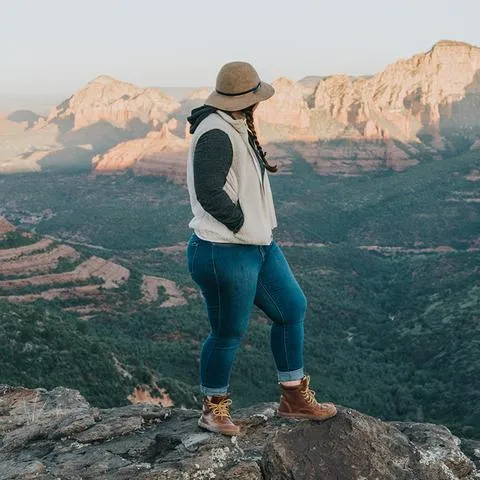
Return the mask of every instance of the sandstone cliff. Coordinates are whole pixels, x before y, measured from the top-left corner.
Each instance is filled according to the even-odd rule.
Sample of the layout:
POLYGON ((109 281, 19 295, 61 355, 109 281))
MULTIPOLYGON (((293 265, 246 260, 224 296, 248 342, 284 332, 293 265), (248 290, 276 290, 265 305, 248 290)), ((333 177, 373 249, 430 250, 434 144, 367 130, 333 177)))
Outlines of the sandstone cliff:
POLYGON ((480 135, 480 117, 477 112, 480 102, 480 48, 460 42, 442 41, 434 45, 430 51, 396 62, 372 77, 351 77, 340 75, 325 77, 309 77, 299 83, 281 79, 274 82, 276 94, 271 100, 261 104, 257 110, 263 138, 265 142, 290 141, 300 155, 312 164, 319 174, 358 174, 369 170, 388 169, 401 170, 417 163, 421 156, 456 150, 459 137, 469 147, 480 135))
MULTIPOLYGON (((477 110, 480 105, 480 48, 465 43, 450 41, 440 41, 429 51, 394 63, 372 77, 351 77, 344 75, 324 77, 310 77, 298 82, 283 77, 273 81, 276 93, 269 101, 262 102, 256 112, 261 141, 274 146, 270 158, 274 161, 281 161, 286 150, 291 156, 298 156, 311 163, 318 174, 355 175, 374 170, 402 170, 418 163, 423 157, 438 158, 439 154, 456 151, 459 147, 459 139, 465 144, 460 147, 466 149, 480 138, 480 117, 477 110)), ((178 117, 180 123, 185 122, 184 115, 178 117)), ((185 104, 195 106, 190 98, 185 104)), ((203 101, 203 95, 196 103, 203 101)))
POLYGON ((122 170, 131 169, 138 174, 157 175, 166 176, 179 183, 186 182, 186 151, 188 147, 188 141, 178 137, 170 132, 169 127, 175 128, 177 121, 170 121, 169 124, 164 124, 160 131, 152 131, 145 137, 120 143, 105 153, 95 156, 92 161, 93 168, 99 173, 109 173, 122 170))
POLYGON ((473 480, 479 478, 479 442, 471 441, 460 442, 447 428, 438 425, 404 422, 386 422, 340 406, 337 416, 324 422, 289 421, 275 417, 276 404, 264 404, 234 412, 234 417, 243 430, 238 437, 226 437, 200 430, 197 425, 199 411, 138 404, 108 409, 100 409, 90 406, 78 391, 59 387, 51 391, 1 385, 0 390, 0 477, 4 480, 30 479, 51 480, 109 479, 120 480, 188 480, 192 479, 259 480, 372 480, 377 479, 388 480, 473 480), (462 447, 472 455, 472 460, 462 452, 462 447))
POLYGON ((480 118, 477 114, 460 119, 460 110, 473 112, 480 92, 480 48, 460 42, 440 41, 431 50, 406 60, 400 60, 387 67, 384 71, 370 77, 350 77, 343 75, 336 75, 324 78, 318 77, 308 77, 305 82, 295 82, 282 78, 275 81, 276 94, 270 101, 262 103, 257 112, 262 121, 279 127, 283 139, 297 140, 302 138, 325 139, 345 136, 351 138, 392 138, 409 142, 419 142, 421 133, 441 135, 443 127, 450 124, 459 128, 480 127, 480 118))
POLYGON ((140 88, 130 83, 122 82, 107 76, 99 76, 53 110, 48 117, 47 122, 69 121, 74 131, 94 124, 100 121, 106 121, 119 128, 129 128, 133 122, 137 121, 157 127, 167 119, 168 113, 179 107, 178 102, 157 88, 140 88))
POLYGON ((98 153, 102 153, 106 150, 123 141, 145 136, 150 130, 158 130, 168 119, 169 113, 181 106, 178 102, 158 88, 140 88, 128 83, 119 81, 107 76, 100 76, 87 84, 72 96, 53 109, 47 117, 34 118, 24 112, 16 112, 0 122, 0 171, 48 170, 77 167, 90 168, 92 158, 98 153))
MULTIPOLYGON (((435 158, 476 148, 480 137, 480 48, 465 43, 445 40, 437 43, 429 51, 393 63, 383 71, 369 77, 353 77, 342 75, 323 77, 311 76, 297 82, 282 77, 273 82, 277 93, 269 100, 261 103, 256 113, 260 137, 263 143, 272 145, 270 160, 288 164, 294 156, 308 161, 317 173, 328 175, 357 175, 373 170, 402 170, 416 164, 424 158, 435 158)), ((132 168, 138 173, 169 176, 178 182, 185 178, 186 152, 189 138, 186 118, 192 108, 201 104, 209 92, 205 88, 194 91, 180 103, 156 88, 142 88, 104 76, 99 76, 53 110, 47 118, 35 118, 24 112, 15 116, 16 121, 0 118, 0 150, 0 171, 43 170, 74 165, 88 168, 95 156, 94 168, 102 172, 132 168), (157 133, 168 123, 168 132, 157 133)))

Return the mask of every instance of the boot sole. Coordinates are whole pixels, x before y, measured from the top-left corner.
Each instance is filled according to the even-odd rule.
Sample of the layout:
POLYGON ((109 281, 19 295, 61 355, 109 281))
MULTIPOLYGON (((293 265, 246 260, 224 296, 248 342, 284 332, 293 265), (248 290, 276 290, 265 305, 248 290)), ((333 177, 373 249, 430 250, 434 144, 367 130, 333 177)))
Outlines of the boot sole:
POLYGON ((220 428, 216 428, 213 426, 203 423, 200 419, 198 422, 198 426, 211 432, 216 433, 220 433, 229 436, 236 436, 241 432, 237 431, 238 432, 228 431, 223 430, 220 428))
POLYGON ((331 414, 327 416, 318 416, 307 414, 297 413, 299 414, 291 413, 286 413, 278 411, 276 412, 278 416, 283 418, 298 419, 305 419, 319 421, 323 421, 333 417, 336 416, 337 412, 331 414))

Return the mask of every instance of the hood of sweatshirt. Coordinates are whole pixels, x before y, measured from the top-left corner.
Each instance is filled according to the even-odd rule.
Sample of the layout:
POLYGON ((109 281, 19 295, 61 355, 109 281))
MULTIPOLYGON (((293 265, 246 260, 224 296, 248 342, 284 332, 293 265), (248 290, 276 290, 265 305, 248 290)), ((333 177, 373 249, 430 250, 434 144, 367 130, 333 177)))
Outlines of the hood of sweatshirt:
POLYGON ((186 118, 190 125, 189 131, 192 135, 198 127, 201 122, 212 113, 216 113, 222 117, 226 121, 231 125, 241 134, 245 137, 247 137, 247 132, 248 132, 245 120, 243 119, 236 119, 232 117, 227 113, 214 107, 206 105, 201 106, 193 109, 189 117, 186 118))
POLYGON ((193 134, 201 122, 203 120, 212 113, 216 112, 218 110, 214 107, 206 105, 201 106, 193 109, 191 112, 190 116, 187 117, 187 120, 190 124, 189 133, 193 134))

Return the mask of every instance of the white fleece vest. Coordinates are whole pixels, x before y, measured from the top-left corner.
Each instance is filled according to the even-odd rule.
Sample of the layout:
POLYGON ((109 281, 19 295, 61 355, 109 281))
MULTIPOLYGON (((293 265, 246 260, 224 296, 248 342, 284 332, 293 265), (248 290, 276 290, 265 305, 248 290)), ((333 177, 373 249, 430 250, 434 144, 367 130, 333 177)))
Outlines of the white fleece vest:
POLYGON ((187 167, 187 183, 192 211, 194 217, 188 224, 200 238, 213 242, 264 245, 270 244, 272 240, 272 229, 277 226, 276 215, 267 170, 264 173, 264 184, 262 188, 261 169, 255 154, 248 141, 248 133, 245 120, 232 118, 227 114, 221 111, 217 111, 204 119, 197 128, 192 136, 189 148, 187 167), (219 129, 228 134, 232 145, 233 153, 232 164, 228 172, 223 189, 235 204, 239 201, 244 216, 244 222, 239 231, 235 234, 224 225, 203 209, 197 198, 194 185, 193 157, 197 141, 203 133, 212 129, 219 129))

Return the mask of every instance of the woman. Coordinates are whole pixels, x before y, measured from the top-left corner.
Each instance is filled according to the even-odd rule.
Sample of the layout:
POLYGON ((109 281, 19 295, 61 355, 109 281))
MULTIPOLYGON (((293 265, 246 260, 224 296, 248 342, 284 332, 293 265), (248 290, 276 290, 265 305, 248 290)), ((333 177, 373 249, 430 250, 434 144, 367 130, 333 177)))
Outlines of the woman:
POLYGON ((211 330, 202 347, 200 362, 200 388, 204 396, 202 414, 198 423, 204 429, 229 435, 239 434, 239 427, 233 423, 229 411, 231 401, 228 392, 230 374, 235 355, 247 328, 252 308, 255 303, 272 321, 271 332, 271 348, 276 365, 281 394, 277 415, 284 417, 323 420, 337 414, 333 403, 317 403, 303 369, 303 342, 306 299, 290 268, 280 247, 272 238, 272 231, 277 225, 275 211, 267 172, 277 172, 277 167, 269 164, 257 138, 252 114, 259 103, 274 95, 273 86, 261 81, 253 66, 244 62, 232 62, 224 65, 218 74, 215 89, 202 106, 194 109, 188 119, 192 136, 188 158, 187 181, 193 217, 188 226, 194 230, 187 246, 187 261, 190 274, 200 288, 207 309, 211 330))

